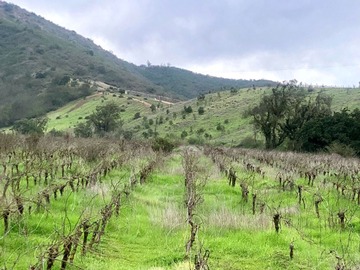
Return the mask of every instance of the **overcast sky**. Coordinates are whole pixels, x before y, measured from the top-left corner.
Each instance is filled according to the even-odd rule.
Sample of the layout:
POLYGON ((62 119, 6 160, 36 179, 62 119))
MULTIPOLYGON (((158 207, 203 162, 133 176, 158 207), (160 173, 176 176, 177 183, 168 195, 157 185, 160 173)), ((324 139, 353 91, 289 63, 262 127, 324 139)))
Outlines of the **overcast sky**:
POLYGON ((150 61, 153 65, 166 64, 187 69, 200 73, 236 79, 271 79, 277 81, 296 79, 301 82, 306 83, 345 86, 359 86, 360 76, 360 1, 355 0, 200 0, 41 0, 8 0, 11 2, 37 14, 59 25, 92 39, 95 43, 112 52, 122 59, 140 65, 150 61))

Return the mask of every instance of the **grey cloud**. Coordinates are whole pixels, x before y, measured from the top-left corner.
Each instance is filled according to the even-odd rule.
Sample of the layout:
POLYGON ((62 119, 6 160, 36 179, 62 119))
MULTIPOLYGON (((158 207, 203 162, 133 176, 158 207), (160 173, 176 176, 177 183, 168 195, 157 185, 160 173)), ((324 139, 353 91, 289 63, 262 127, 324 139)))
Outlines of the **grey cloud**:
MULTIPOLYGON (((38 1, 13 0, 13 2, 42 15, 57 17, 66 28, 74 29, 79 33, 88 37, 98 37, 107 42, 118 56, 137 64, 145 63, 147 59, 157 64, 169 62, 178 66, 207 65, 212 62, 230 62, 234 59, 258 59, 245 66, 257 70, 277 70, 307 68, 323 68, 325 72, 333 72, 328 67, 337 66, 354 66, 360 61, 358 49, 360 42, 357 29, 360 24, 360 3, 351 0, 337 1, 320 0, 316 1, 306 0, 299 1, 279 0, 275 1, 261 0, 227 0, 223 1, 205 0, 194 1, 188 0, 181 1, 159 0, 128 0, 114 1, 108 0, 38 1)), ((338 72, 332 76, 340 76, 338 72)))

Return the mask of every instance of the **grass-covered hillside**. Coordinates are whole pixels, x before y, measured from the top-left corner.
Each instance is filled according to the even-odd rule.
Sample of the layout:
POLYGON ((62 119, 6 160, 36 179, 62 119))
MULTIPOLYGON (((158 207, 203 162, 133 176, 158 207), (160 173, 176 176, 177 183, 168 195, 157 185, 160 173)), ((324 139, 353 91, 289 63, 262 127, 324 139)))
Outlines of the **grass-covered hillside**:
POLYGON ((39 137, 25 137, 0 134, 0 192, 0 210, 2 214, 0 226, 0 269, 68 269, 181 270, 220 269, 357 269, 360 263, 359 248, 360 226, 359 211, 359 159, 346 159, 333 155, 314 155, 221 148, 208 148, 184 147, 167 154, 154 152, 150 145, 116 140, 39 137))
POLYGON ((0 62, 0 109, 1 113, 0 126, 14 120, 44 113, 48 110, 58 107, 80 96, 85 96, 91 94, 91 89, 85 89, 79 84, 71 84, 71 80, 82 82, 90 80, 97 80, 104 81, 126 89, 135 89, 139 91, 145 91, 149 88, 160 89, 146 79, 133 73, 131 64, 116 58, 115 56, 96 45, 92 41, 43 19, 16 6, 0 1, 0 45, 1 49, 0 62))
MULTIPOLYGON (((217 145, 235 146, 239 145, 248 146, 256 146, 263 141, 260 133, 254 134, 250 117, 244 116, 245 111, 259 102, 261 96, 269 92, 268 88, 248 88, 217 93, 207 94, 202 98, 198 98, 183 102, 171 103, 159 100, 153 97, 145 95, 120 94, 108 92, 72 102, 66 106, 48 114, 49 119, 48 131, 53 129, 60 130, 72 129, 78 123, 84 121, 94 111, 96 107, 113 100, 120 105, 123 110, 120 114, 123 121, 123 129, 130 132, 134 138, 152 138, 156 131, 159 136, 194 143, 205 143, 217 145), (190 106, 193 112, 185 112, 184 108, 188 109, 190 106), (157 110, 151 110, 151 105, 155 106, 157 110)), ((310 94, 315 96, 319 91, 333 97, 332 106, 333 111, 339 111, 344 108, 352 109, 360 107, 360 90, 356 88, 346 89, 336 88, 324 89, 316 90, 310 94)))
POLYGON ((94 44, 90 39, 80 36, 74 31, 67 30, 48 21, 15 5, 0 1, 0 127, 9 125, 18 119, 37 116, 62 106, 72 100, 89 95, 94 91, 88 83, 92 81, 100 81, 111 85, 121 90, 131 90, 182 99, 195 97, 200 93, 212 91, 218 91, 225 87, 253 84, 265 85, 272 82, 266 81, 253 82, 247 81, 226 80, 197 74, 174 68, 165 68, 171 72, 165 76, 162 68, 152 68, 139 67, 118 58, 111 53, 94 44))

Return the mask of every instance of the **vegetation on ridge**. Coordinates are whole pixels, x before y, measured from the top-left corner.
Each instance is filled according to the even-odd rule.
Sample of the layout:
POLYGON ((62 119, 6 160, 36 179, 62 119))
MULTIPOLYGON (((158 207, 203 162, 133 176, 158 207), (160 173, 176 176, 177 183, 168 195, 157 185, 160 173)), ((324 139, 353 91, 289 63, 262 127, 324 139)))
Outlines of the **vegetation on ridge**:
MULTIPOLYGON (((55 130, 71 132, 78 125, 83 125, 98 106, 102 106, 108 102, 114 102, 120 106, 121 125, 111 136, 141 140, 162 137, 177 144, 191 144, 233 146, 238 146, 254 148, 265 147, 265 139, 260 130, 253 127, 252 118, 248 112, 259 104, 262 98, 272 93, 271 88, 251 88, 245 89, 234 89, 219 93, 203 94, 194 99, 183 102, 172 103, 154 98, 145 94, 119 94, 115 92, 107 92, 71 103, 56 111, 49 113, 48 131, 55 130)), ((360 90, 356 88, 347 89, 315 88, 305 94, 302 102, 305 107, 315 102, 317 96, 331 101, 331 116, 335 111, 337 116, 344 108, 348 108, 350 116, 358 106, 360 97, 360 90)), ((341 131, 341 138, 336 138, 335 125, 326 125, 334 129, 326 131, 333 139, 326 134, 326 143, 320 148, 315 146, 314 150, 333 151, 340 153, 341 146, 349 145, 346 137, 350 136, 355 143, 357 138, 350 134, 346 135, 346 128, 341 131)), ((306 138, 304 134, 299 137, 297 142, 292 142, 288 137, 279 149, 311 150, 306 145, 306 138)), ((304 125, 305 118, 301 118, 302 128, 296 128, 297 132, 309 127, 315 127, 313 118, 308 124, 304 125)), ((355 134, 357 123, 350 124, 354 119, 347 120, 347 125, 355 127, 351 133, 355 134)), ((350 148, 356 148, 355 144, 350 148)))

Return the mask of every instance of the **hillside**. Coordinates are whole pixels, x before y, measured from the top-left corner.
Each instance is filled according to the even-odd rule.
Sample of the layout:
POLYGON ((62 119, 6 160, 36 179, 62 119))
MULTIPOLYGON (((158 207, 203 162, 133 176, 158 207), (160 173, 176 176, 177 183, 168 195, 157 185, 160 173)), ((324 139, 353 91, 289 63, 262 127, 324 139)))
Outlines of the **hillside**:
POLYGON ((66 30, 16 6, 0 2, 0 35, 1 39, 0 74, 1 85, 0 92, 0 110, 1 114, 0 127, 8 124, 17 119, 42 114, 47 111, 66 104, 69 100, 88 95, 93 91, 90 87, 77 84, 69 84, 69 78, 76 79, 81 82, 91 80, 105 81, 126 89, 135 89, 139 91, 145 91, 149 88, 159 89, 154 84, 130 71, 131 65, 116 58, 108 52, 95 45, 92 41, 82 37, 74 32, 66 30))
MULTIPOLYGON (((79 35, 75 32, 67 30, 14 5, 0 1, 0 127, 6 126, 21 118, 37 116, 64 105, 69 101, 92 94, 96 90, 90 82, 95 81, 105 82, 120 90, 130 90, 181 99, 196 97, 200 93, 212 91, 218 91, 225 87, 239 86, 239 81, 213 78, 174 68, 168 69, 172 72, 165 75, 162 68, 145 69, 119 59, 109 52, 96 45, 90 40, 79 35)), ((258 82, 246 82, 254 85, 258 82)))
POLYGON ((168 93, 182 97, 193 98, 200 94, 206 94, 210 92, 216 92, 220 90, 228 90, 231 88, 237 88, 269 86, 275 85, 274 81, 264 80, 234 80, 214 77, 206 75, 198 74, 191 72, 190 71, 169 66, 147 66, 143 65, 139 67, 139 72, 145 77, 156 84, 161 86, 167 89, 168 93))
MULTIPOLYGON (((48 114, 49 120, 48 131, 53 129, 60 130, 72 129, 78 123, 82 121, 94 111, 96 107, 110 101, 116 101, 122 108, 121 117, 124 123, 123 129, 130 132, 134 138, 151 138, 156 131, 160 136, 193 143, 204 143, 216 145, 235 146, 257 146, 262 143, 261 134, 254 134, 250 118, 243 115, 246 110, 257 103, 262 95, 267 92, 268 88, 248 88, 209 94, 206 94, 203 100, 193 99, 172 104, 144 95, 134 95, 130 94, 120 95, 108 92, 70 103, 66 106, 48 114), (184 113, 184 106, 193 108, 191 113, 184 113), (152 104, 157 107, 156 112, 149 109, 152 104), (204 113, 200 115, 199 110, 200 106, 204 109, 204 113), (139 113, 139 117, 135 119, 135 113, 139 113)), ((332 108, 335 112, 345 108, 353 109, 360 107, 360 88, 349 89, 333 88, 321 88, 314 90, 313 95, 321 92, 333 97, 332 108)))

